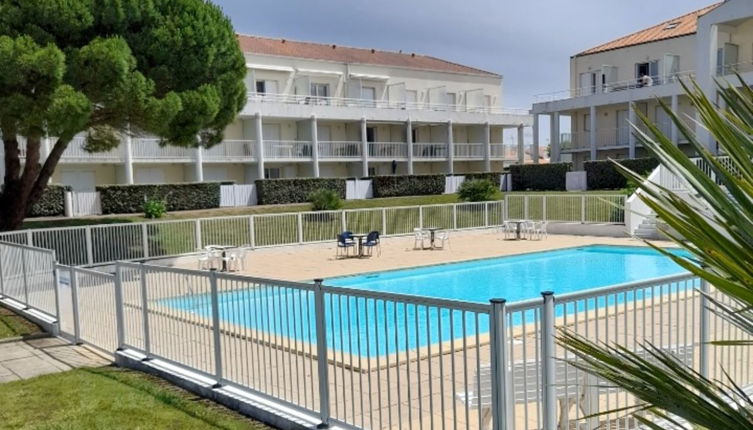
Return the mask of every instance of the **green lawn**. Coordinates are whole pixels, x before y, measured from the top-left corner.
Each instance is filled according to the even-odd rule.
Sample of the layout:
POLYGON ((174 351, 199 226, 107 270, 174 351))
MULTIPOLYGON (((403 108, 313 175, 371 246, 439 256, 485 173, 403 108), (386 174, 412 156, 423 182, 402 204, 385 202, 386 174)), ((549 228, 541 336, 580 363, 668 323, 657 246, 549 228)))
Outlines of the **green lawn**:
POLYGON ((37 325, 16 314, 10 310, 1 306, 0 307, 0 339, 5 339, 41 333, 42 331, 37 325))
POLYGON ((208 429, 272 429, 266 426, 204 399, 199 398, 166 382, 139 372, 110 367, 95 369, 78 369, 63 373, 42 376, 30 380, 7 383, 0 386, 0 428, 73 429, 208 429))

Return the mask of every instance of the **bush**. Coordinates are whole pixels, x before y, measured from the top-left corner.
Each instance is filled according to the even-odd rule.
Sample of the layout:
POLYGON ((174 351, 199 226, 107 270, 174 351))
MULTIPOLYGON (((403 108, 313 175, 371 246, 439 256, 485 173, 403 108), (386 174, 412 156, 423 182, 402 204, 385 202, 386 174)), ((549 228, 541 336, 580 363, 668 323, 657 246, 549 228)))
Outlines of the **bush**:
POLYGON ((501 183, 501 178, 502 172, 473 172, 471 173, 467 173, 457 174, 457 176, 464 176, 466 181, 471 180, 488 180, 498 188, 500 187, 501 183))
POLYGON ((321 189, 334 191, 340 198, 344 199, 346 190, 346 180, 341 178, 295 178, 291 179, 272 179, 256 180, 256 184, 258 200, 259 205, 277 204, 304 203, 309 201, 310 194, 321 189))
POLYGON ((343 202, 339 195, 335 191, 328 189, 320 189, 313 192, 309 195, 309 200, 312 204, 312 210, 317 211, 337 210, 343 208, 343 202))
POLYGON ((495 199, 498 189, 491 181, 484 179, 468 180, 466 179, 457 190, 460 200, 473 202, 490 201, 495 199))
POLYGON ((527 190, 540 191, 562 191, 566 190, 566 173, 572 170, 572 163, 565 163, 536 164, 514 165, 510 166, 510 171, 512 179, 512 189, 515 191, 523 191, 527 190))
POLYGON ((166 211, 192 210, 218 208, 220 204, 220 182, 207 182, 205 183, 164 184, 142 185, 114 185, 98 186, 97 189, 100 193, 103 214, 136 213, 143 211, 145 202, 149 199, 160 199, 166 201, 166 211))
POLYGON ((166 201, 162 199, 151 198, 144 201, 144 212, 145 218, 152 219, 157 218, 161 218, 167 211, 167 205, 166 201))
POLYGON ((61 216, 65 214, 65 193, 72 190, 71 186, 61 185, 48 185, 40 198, 31 208, 28 215, 30 217, 55 216, 61 216))
POLYGON ((424 195, 440 195, 444 193, 445 189, 445 175, 394 175, 392 176, 376 176, 371 178, 372 180, 373 193, 375 198, 424 195))
MULTIPOLYGON (((587 189, 592 190, 615 189, 628 188, 628 180, 617 170, 612 161, 608 160, 600 160, 598 161, 590 161, 584 163, 584 169, 587 175, 587 189)), ((641 158, 639 159, 632 159, 616 160, 622 165, 640 174, 650 174, 660 163, 654 158, 641 158)))

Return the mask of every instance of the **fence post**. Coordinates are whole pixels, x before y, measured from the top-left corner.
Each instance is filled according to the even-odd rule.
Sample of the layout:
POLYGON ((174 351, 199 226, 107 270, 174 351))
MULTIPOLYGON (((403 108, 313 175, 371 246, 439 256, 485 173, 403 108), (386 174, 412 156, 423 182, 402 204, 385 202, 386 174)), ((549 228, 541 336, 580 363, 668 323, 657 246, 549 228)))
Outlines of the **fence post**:
POLYGON ((202 246, 202 235, 200 219, 196 219, 194 222, 195 228, 195 236, 196 248, 201 250, 202 246))
POLYGON ((297 230, 298 242, 299 244, 303 244, 303 226, 302 213, 299 212, 297 215, 297 230))
POLYGON ((548 197, 549 196, 545 195, 541 197, 543 201, 542 204, 543 208, 542 209, 542 221, 546 221, 547 219, 547 201, 548 197))
POLYGON ((58 335, 60 330, 61 318, 60 304, 59 281, 59 270, 55 255, 53 250, 53 262, 52 260, 53 267, 53 280, 54 286, 55 310, 56 314, 57 326, 53 335, 58 335))
POLYGON ((490 328, 490 347, 492 402, 491 409, 493 430, 513 430, 509 424, 511 414, 508 410, 508 375, 508 347, 506 339, 507 334, 506 299, 491 299, 490 328))
POLYGON ((485 202, 484 205, 484 223, 485 227, 489 227, 489 202, 485 202))
POLYGON ((453 230, 457 230, 457 204, 453 204, 452 207, 453 226, 453 230))
POLYGON ((223 379, 222 352, 219 309, 218 298, 217 273, 215 268, 212 268, 209 273, 211 297, 212 320, 213 326, 213 339, 215 368, 215 376, 216 382, 212 388, 219 388, 223 379))
POLYGON ((586 217, 586 197, 585 195, 581 195, 581 223, 585 225, 586 217))
POLYGON ((524 216, 523 218, 527 220, 529 217, 529 202, 530 196, 526 195, 525 197, 524 195, 524 216))
POLYGON ((382 208, 382 229, 383 233, 382 233, 385 237, 388 233, 387 232, 387 225, 386 208, 382 208))
POLYGON ((70 271, 71 286, 72 308, 73 315, 74 333, 74 344, 80 344, 80 315, 79 311, 78 290, 78 280, 76 268, 73 266, 71 266, 70 271))
POLYGON ((140 271, 141 296, 142 316, 142 321, 144 336, 144 352, 145 356, 142 361, 147 361, 151 359, 150 337, 150 333, 148 311, 147 283, 146 276, 146 266, 141 262, 140 271))
POLYGON ((255 216, 251 215, 250 217, 249 215, 249 222, 250 242, 250 246, 253 250, 255 247, 255 219, 254 221, 255 216))
POLYGON ((347 211, 343 210, 341 212, 341 227, 342 227, 341 231, 347 231, 347 225, 346 212, 347 211))
POLYGON ((122 269, 121 265, 116 263, 115 282, 115 304, 116 322, 117 344, 117 350, 123 350, 125 342, 124 317, 122 283, 122 269))
POLYGON ((26 256, 26 249, 21 248, 22 271, 23 277, 22 275, 23 280, 24 294, 24 309, 27 310, 31 307, 29 306, 28 287, 27 267, 26 256))
POLYGON ((419 226, 417 226, 421 229, 423 229, 423 206, 419 206, 419 226))
POLYGON ((503 221, 505 221, 509 219, 509 198, 508 200, 509 195, 505 194, 503 201, 503 221))
POLYGON ((4 297, 5 295, 4 281, 3 262, 3 258, 5 246, 1 244, 0 245, 0 297, 4 297))
POLYGON ((314 299, 315 305, 314 313, 316 324, 317 358, 319 389, 319 399, 320 403, 319 408, 321 423, 316 427, 321 428, 329 428, 329 386, 327 341, 326 336, 325 309, 324 293, 322 287, 323 279, 315 279, 314 299))
POLYGON ((92 233, 91 226, 86 226, 85 231, 86 250, 87 256, 87 260, 89 265, 94 265, 93 250, 92 233))
POLYGON ((28 246, 34 246, 33 243, 33 237, 32 230, 27 230, 26 233, 26 241, 28 246))
POLYGON ((699 370, 700 375, 707 378, 709 377, 709 364, 708 343, 710 342, 709 323, 709 312, 708 308, 709 302, 706 295, 710 293, 709 283, 705 280, 701 279, 700 314, 699 353, 699 359, 700 363, 699 370))
POLYGON ((550 291, 541 293, 543 297, 543 304, 541 316, 541 329, 542 375, 543 415, 543 428, 549 430, 553 430, 557 428, 557 422, 556 418, 557 406, 555 387, 556 382, 555 367, 554 310, 554 297, 553 292, 550 291))
POLYGON ((148 232, 147 223, 143 223, 141 224, 142 228, 142 241, 144 259, 149 257, 148 232))

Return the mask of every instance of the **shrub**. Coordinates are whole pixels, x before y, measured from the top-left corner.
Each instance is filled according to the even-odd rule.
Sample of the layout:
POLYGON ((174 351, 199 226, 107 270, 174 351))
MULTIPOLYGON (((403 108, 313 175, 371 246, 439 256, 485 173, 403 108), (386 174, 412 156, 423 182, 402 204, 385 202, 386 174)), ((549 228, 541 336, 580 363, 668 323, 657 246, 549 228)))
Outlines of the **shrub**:
POLYGON ((489 201, 494 200, 498 190, 491 181, 484 179, 468 180, 466 179, 460 186, 458 189, 458 195, 460 200, 474 202, 489 201))
POLYGON ((536 191, 562 191, 566 190, 566 173, 572 170, 572 163, 567 162, 565 163, 535 164, 515 165, 510 166, 510 171, 512 178, 512 189, 515 191, 531 190, 536 191))
POLYGON ((103 214, 128 213, 137 213, 144 210, 144 202, 148 199, 161 199, 166 201, 166 211, 173 211, 205 209, 220 207, 220 182, 206 182, 204 183, 164 184, 142 185, 114 185, 98 186, 97 189, 100 193, 103 214))
POLYGON ((167 211, 167 204, 164 199, 150 198, 144 202, 144 212, 145 218, 151 219, 154 218, 161 218, 167 211))
POLYGON ((65 193, 72 190, 71 186, 61 185, 48 185, 40 198, 31 208, 28 215, 30 217, 55 216, 62 216, 65 212, 65 193))
POLYGON ((470 173, 466 173, 458 174, 458 176, 464 176, 466 181, 471 180, 487 180, 491 182, 498 188, 501 184, 501 178, 502 172, 472 172, 470 173))
POLYGON ((444 193, 445 187, 445 175, 395 175, 393 176, 376 176, 372 178, 374 198, 423 195, 439 195, 444 193))
POLYGON ((337 210, 343 208, 343 202, 340 196, 335 191, 328 189, 320 189, 313 192, 309 195, 309 200, 312 204, 312 210, 317 211, 337 210))
MULTIPOLYGON (((587 188, 590 190, 615 189, 622 189, 628 187, 628 181, 616 168, 611 160, 600 160, 598 161, 590 161, 584 163, 584 169, 587 175, 587 188)), ((632 159, 616 160, 622 165, 640 174, 647 175, 657 167, 660 163, 654 158, 640 158, 638 159, 632 159)))
POLYGON ((277 204, 302 203, 308 202, 311 193, 322 189, 334 191, 340 198, 344 199, 346 190, 346 180, 341 178, 294 178, 290 179, 272 179, 256 180, 256 184, 258 200, 259 205, 277 204))

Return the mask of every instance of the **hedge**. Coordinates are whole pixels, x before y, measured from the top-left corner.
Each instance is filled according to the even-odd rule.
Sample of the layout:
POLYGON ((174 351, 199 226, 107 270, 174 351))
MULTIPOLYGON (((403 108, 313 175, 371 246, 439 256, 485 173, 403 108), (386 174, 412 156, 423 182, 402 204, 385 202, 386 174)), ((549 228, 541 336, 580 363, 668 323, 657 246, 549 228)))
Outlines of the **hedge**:
POLYGON ((149 198, 166 199, 168 211, 195 210, 201 209, 216 208, 220 207, 220 182, 203 182, 201 183, 165 184, 113 185, 97 186, 96 189, 100 194, 103 214, 132 213, 142 212, 145 200, 149 198))
POLYGON ((498 187, 498 189, 501 184, 501 172, 474 172, 470 173, 463 173, 455 174, 455 176, 464 176, 466 180, 486 180, 490 181, 498 187))
POLYGON ((53 216, 61 216, 65 214, 65 193, 72 190, 71 186, 63 185, 48 185, 40 198, 30 209, 28 216, 32 217, 53 216))
POLYGON ((372 177, 373 194, 375 198, 426 195, 439 195, 444 193, 445 189, 445 175, 440 174, 438 175, 408 175, 376 176, 372 177))
MULTIPOLYGON (((615 189, 622 189, 627 187, 627 179, 617 170, 612 161, 608 160, 601 160, 597 161, 589 161, 584 163, 584 169, 587 175, 587 189, 592 190, 615 189)), ((659 164, 658 160, 654 158, 641 158, 637 159, 632 159, 616 160, 622 165, 640 174, 647 174, 654 170, 659 164)))
POLYGON ((535 164, 513 165, 509 166, 512 179, 512 189, 515 191, 523 191, 527 190, 538 191, 562 191, 566 190, 566 173, 572 170, 572 163, 568 162, 564 163, 535 164))
POLYGON ((256 187, 259 205, 278 204, 301 203, 308 202, 311 193, 321 189, 325 189, 335 191, 343 200, 346 196, 346 179, 340 178, 294 178, 290 179, 264 179, 256 180, 256 187))

